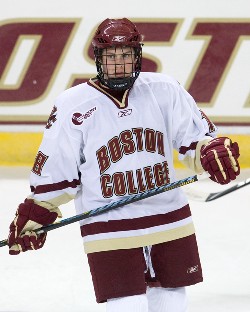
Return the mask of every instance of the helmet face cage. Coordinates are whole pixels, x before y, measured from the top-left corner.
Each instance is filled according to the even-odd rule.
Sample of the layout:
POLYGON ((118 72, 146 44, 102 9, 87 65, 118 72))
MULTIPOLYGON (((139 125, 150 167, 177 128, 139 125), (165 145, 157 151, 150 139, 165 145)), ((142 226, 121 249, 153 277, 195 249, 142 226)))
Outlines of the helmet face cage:
POLYGON ((137 47, 128 47, 130 46, 121 47, 115 46, 111 48, 112 53, 109 52, 108 48, 94 48, 95 60, 98 74, 97 77, 103 85, 111 89, 124 91, 132 87, 133 84, 140 74, 141 68, 142 51, 141 46, 137 47), (111 64, 109 61, 110 58, 114 58, 111 64))
POLYGON ((131 88, 138 76, 141 70, 142 50, 142 37, 133 23, 124 17, 123 19, 106 19, 99 25, 92 42, 97 70, 97 77, 103 85, 111 89, 124 91, 131 88))

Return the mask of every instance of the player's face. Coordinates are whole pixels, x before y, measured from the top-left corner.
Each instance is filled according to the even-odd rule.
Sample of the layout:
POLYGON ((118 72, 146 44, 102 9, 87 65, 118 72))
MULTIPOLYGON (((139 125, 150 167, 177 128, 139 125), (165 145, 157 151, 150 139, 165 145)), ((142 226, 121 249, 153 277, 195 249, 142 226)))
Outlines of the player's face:
POLYGON ((117 78, 130 77, 134 69, 135 58, 134 49, 130 47, 117 47, 104 49, 102 55, 102 62, 104 75, 105 79, 110 78, 108 79, 117 78))

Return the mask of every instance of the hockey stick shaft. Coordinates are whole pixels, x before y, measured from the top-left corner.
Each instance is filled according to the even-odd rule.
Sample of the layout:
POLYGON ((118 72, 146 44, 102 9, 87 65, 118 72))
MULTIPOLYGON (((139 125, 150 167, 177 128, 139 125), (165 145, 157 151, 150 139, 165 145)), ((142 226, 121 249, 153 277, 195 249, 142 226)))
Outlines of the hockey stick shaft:
POLYGON ((207 202, 210 201, 214 200, 228 194, 241 188, 250 184, 250 178, 249 178, 244 181, 237 183, 237 184, 222 191, 214 193, 210 193, 207 197, 205 201, 207 202))
POLYGON ((232 186, 228 188, 218 192, 211 193, 207 192, 203 192, 202 190, 195 189, 191 187, 190 188, 188 187, 184 190, 189 199, 192 200, 204 202, 207 202, 212 201, 219 198, 231 193, 245 186, 250 185, 250 178, 249 178, 244 181, 239 182, 232 186))
MULTIPOLYGON (((142 200, 173 189, 192 183, 204 178, 199 175, 194 175, 162 186, 134 195, 126 197, 118 201, 113 202, 101 207, 88 211, 84 213, 67 218, 60 221, 43 227, 34 231, 38 234, 44 233, 61 227, 79 221, 92 217, 99 215, 111 210, 142 200)), ((2 240, 0 243, 0 247, 7 245, 7 240, 2 240)))

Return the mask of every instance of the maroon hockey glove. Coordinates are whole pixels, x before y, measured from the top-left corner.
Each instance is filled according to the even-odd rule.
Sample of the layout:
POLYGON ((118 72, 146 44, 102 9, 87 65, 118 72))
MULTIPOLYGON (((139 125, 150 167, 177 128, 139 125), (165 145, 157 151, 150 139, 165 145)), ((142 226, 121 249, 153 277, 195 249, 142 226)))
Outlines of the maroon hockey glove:
POLYGON ((8 239, 9 251, 9 255, 16 255, 20 253, 29 250, 35 250, 40 248, 44 245, 46 238, 46 232, 38 235, 33 231, 45 225, 53 223, 56 219, 60 213, 60 210, 57 208, 51 211, 34 203, 33 199, 25 199, 24 203, 20 204, 16 212, 16 217, 10 225, 10 231, 8 239))
POLYGON ((239 175, 240 171, 240 167, 238 162, 239 152, 239 148, 237 142, 232 143, 231 139, 224 137, 220 137, 210 141, 210 142, 205 145, 201 146, 201 162, 202 166, 210 175, 210 179, 218 183, 222 184, 226 184, 235 179, 237 175, 239 175))

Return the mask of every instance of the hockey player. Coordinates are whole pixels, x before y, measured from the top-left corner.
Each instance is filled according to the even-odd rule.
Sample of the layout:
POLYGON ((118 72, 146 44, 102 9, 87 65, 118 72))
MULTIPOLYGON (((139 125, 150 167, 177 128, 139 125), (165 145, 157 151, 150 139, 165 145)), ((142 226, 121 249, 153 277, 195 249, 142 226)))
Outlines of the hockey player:
MULTIPOLYGON (((12 256, 28 250, 39 249, 44 245, 46 234, 36 235, 33 230, 53 222, 62 215, 58 207, 62 204, 74 199, 77 213, 82 213, 120 199, 124 196, 135 194, 175 181, 175 172, 173 164, 173 148, 179 152, 179 158, 197 173, 208 172, 212 180, 221 184, 228 183, 236 178, 240 171, 238 161, 239 153, 238 144, 225 137, 216 137, 216 127, 197 106, 193 99, 176 80, 164 74, 152 73, 140 73, 142 54, 142 37, 134 24, 124 17, 123 19, 107 19, 100 24, 93 38, 93 43, 97 72, 97 77, 65 91, 57 98, 46 128, 31 174, 31 195, 18 207, 14 221, 11 223, 8 243, 12 256)), ((187 312, 187 299, 184 287, 202 282, 202 272, 191 213, 186 197, 181 189, 175 189, 80 222, 82 234, 92 276, 97 302, 107 302, 107 312, 166 312, 187 312)))

